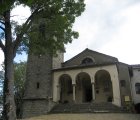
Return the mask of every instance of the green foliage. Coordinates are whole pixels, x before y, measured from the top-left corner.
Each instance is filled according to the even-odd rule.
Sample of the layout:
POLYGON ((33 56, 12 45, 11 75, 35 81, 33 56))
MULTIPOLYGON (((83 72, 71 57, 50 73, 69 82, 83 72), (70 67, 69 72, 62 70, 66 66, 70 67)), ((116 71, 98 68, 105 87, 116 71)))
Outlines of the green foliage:
MULTIPOLYGON (((18 63, 14 63, 14 87, 15 101, 17 110, 16 111, 17 117, 21 117, 21 112, 23 99, 24 89, 25 80, 26 72, 26 62, 22 62, 18 63)), ((3 98, 2 100, 3 90, 2 92, 4 77, 4 69, 1 71, 0 72, 0 104, 2 104, 2 102, 3 98)), ((3 69, 4 67, 4 66, 2 63, 3 69)))
POLYGON ((15 1, 16 0, 2 0, 0 4, 0 14, 2 14, 6 11, 10 9, 12 9, 13 5, 15 1))
POLYGON ((0 14, 3 14, 4 12, 13 8, 17 5, 23 4, 31 6, 29 5, 31 5, 33 1, 36 1, 34 0, 1 0, 0 3, 0 14))
POLYGON ((30 30, 28 35, 31 41, 30 43, 31 47, 35 53, 42 53, 48 51, 52 53, 56 53, 57 49, 58 50, 64 51, 64 44, 71 43, 73 39, 78 38, 79 35, 78 32, 72 30, 73 24, 75 22, 75 18, 81 15, 81 14, 84 10, 85 5, 83 0, 67 0, 69 1, 61 0, 55 0, 55 2, 51 0, 47 1, 38 0, 40 1, 38 1, 36 0, 36 4, 35 2, 31 7, 32 11, 34 11, 38 10, 38 11, 34 16, 35 19, 32 22, 32 26, 30 30), (37 5, 41 4, 41 7, 37 5), (40 3, 44 2, 43 3, 43 4, 40 3))
POLYGON ((14 89, 15 93, 22 91, 22 90, 24 87, 25 78, 26 70, 26 62, 22 62, 18 63, 15 63, 14 66, 14 85, 15 91, 14 89))
MULTIPOLYGON (((78 37, 78 32, 74 31, 73 31, 72 27, 76 17, 80 16, 82 12, 83 12, 85 7, 84 0, 4 0, 0 1, 0 28, 4 32, 0 34, 0 48, 3 50, 5 58, 5 77, 6 75, 4 82, 4 104, 3 102, 4 108, 3 116, 6 120, 7 118, 11 119, 15 119, 14 99, 13 92, 11 88, 13 87, 12 79, 13 74, 12 70, 13 70, 12 63, 17 51, 18 52, 24 51, 28 49, 29 47, 32 52, 39 54, 45 53, 47 52, 55 54, 58 50, 64 51, 64 44, 70 43, 73 39, 78 37), (31 14, 29 18, 20 26, 14 21, 14 22, 10 20, 11 16, 10 15, 10 11, 16 6, 21 4, 27 6, 29 6, 31 10, 31 14), (14 31, 14 33, 10 33, 14 31)), ((23 85, 22 87, 24 80, 23 71, 18 70, 20 67, 15 65, 15 95, 21 96, 17 93, 22 93, 23 85)))
MULTIPOLYGON (((27 47, 29 47, 29 40, 33 40, 31 41, 30 42, 30 46, 35 53, 44 53, 47 51, 54 53, 58 50, 64 51, 64 44, 71 43, 73 39, 78 38, 79 35, 78 32, 72 30, 73 23, 75 22, 75 18, 81 15, 81 14, 84 10, 85 7, 84 0, 53 0, 55 1, 49 0, 4 0, 0 6, 1 15, 5 10, 11 9, 17 5, 23 4, 24 5, 29 6, 32 12, 32 19, 30 19, 30 25, 28 24, 25 26, 29 26, 29 29, 25 31, 23 26, 24 25, 20 26, 14 21, 10 22, 14 29, 13 36, 13 40, 16 39, 16 35, 22 33, 20 32, 24 32, 24 36, 20 39, 22 39, 22 43, 20 43, 18 51, 20 54, 22 50, 27 50, 27 47)), ((3 37, 4 35, 2 32, 1 36, 3 37)))
POLYGON ((14 28, 13 39, 15 39, 17 34, 21 34, 19 33, 24 32, 24 36, 20 39, 22 39, 22 43, 20 43, 18 51, 20 54, 22 50, 28 50, 27 47, 29 47, 29 40, 30 42, 30 47, 32 48, 33 52, 40 54, 40 53, 44 53, 47 51, 54 53, 58 50, 64 51, 64 44, 71 43, 73 39, 78 38, 79 35, 78 32, 72 30, 73 24, 75 22, 75 18, 81 15, 85 8, 84 0, 4 0, 0 6, 0 10, 2 13, 6 10, 11 9, 17 5, 23 4, 24 5, 29 6, 32 12, 31 14, 32 18, 31 18, 29 23, 25 26, 29 26, 29 29, 24 31, 24 29, 23 25, 21 26, 20 26, 14 21, 11 22, 13 27, 11 28, 14 28))
POLYGON ((22 106, 23 99, 24 89, 25 80, 26 72, 26 62, 22 62, 18 63, 15 63, 14 66, 14 88, 15 96, 16 110, 17 117, 20 118, 22 113, 21 114, 22 106))

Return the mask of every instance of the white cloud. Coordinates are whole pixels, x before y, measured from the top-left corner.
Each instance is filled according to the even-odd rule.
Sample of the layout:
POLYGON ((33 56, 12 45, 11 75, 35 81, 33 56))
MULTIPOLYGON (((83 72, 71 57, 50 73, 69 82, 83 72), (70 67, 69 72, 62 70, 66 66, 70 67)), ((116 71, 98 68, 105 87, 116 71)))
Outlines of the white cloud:
POLYGON ((12 18, 11 16, 12 20, 17 21, 20 25, 25 22, 25 21, 30 15, 31 14, 30 11, 29 7, 21 5, 18 6, 11 11, 11 14, 12 18))
MULTIPOLYGON (((21 6, 18 6, 11 11, 11 20, 17 21, 20 25, 25 22, 25 21, 30 14, 30 9, 27 7, 23 7, 23 5, 19 5, 21 6)), ((1 65, 4 60, 4 56, 2 51, 1 50, 0 48, 0 64, 1 65)), ((21 58, 21 56, 16 58, 19 60, 17 61, 21 60, 25 60, 26 59, 26 55, 22 56, 21 58)), ((0 70, 1 70, 1 66, 0 66, 0 70)))
MULTIPOLYGON (((75 40, 70 44, 66 45, 66 49, 65 60, 66 60, 72 57, 82 51, 87 47, 93 50, 97 50, 97 51, 117 57, 120 61, 131 64, 131 63, 135 64, 140 62, 139 52, 140 50, 139 44, 140 44, 140 13, 139 15, 140 9, 140 1, 138 0, 85 0, 86 4, 86 9, 84 13, 78 18, 77 19, 75 24, 74 25, 74 30, 78 31, 80 35, 79 39, 75 40)), ((20 22, 20 24, 22 24, 30 14, 29 9, 29 8, 24 9, 21 5, 19 7, 12 11, 12 15, 14 15, 13 19, 20 22)), ((0 51, 0 63, 3 58, 0 51)))
POLYGON ((140 45, 140 17, 139 13, 140 9, 140 4, 135 4, 137 5, 129 6, 128 8, 121 12, 119 16, 125 18, 125 19, 124 23, 120 27, 118 31, 115 35, 112 36, 112 41, 111 41, 105 45, 105 46, 100 49, 101 51, 109 54, 118 57, 120 61, 132 64, 136 64, 140 63, 140 56, 138 55, 140 50, 139 43, 140 45))
POLYGON ((132 64, 140 63, 140 58, 138 55, 138 51, 140 51, 139 45, 140 37, 140 13, 139 15, 140 9, 140 1, 138 0, 90 0, 86 0, 87 7, 85 12, 82 15, 82 16, 77 19, 74 27, 80 34, 80 36, 78 40, 74 40, 73 43, 66 46, 67 50, 66 54, 65 55, 65 60, 66 60, 75 55, 83 50, 88 46, 88 48, 107 54, 117 57, 120 61, 127 63, 132 64))

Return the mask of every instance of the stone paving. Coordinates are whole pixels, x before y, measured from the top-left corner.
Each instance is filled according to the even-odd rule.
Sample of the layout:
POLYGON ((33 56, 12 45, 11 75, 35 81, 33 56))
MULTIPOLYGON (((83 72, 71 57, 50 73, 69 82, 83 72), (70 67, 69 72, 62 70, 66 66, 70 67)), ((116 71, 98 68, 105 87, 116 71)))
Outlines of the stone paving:
POLYGON ((140 114, 136 114, 120 113, 113 113, 115 114, 111 113, 99 113, 89 114, 83 113, 85 114, 53 114, 45 115, 37 117, 35 117, 27 119, 21 119, 24 120, 140 120, 140 114))

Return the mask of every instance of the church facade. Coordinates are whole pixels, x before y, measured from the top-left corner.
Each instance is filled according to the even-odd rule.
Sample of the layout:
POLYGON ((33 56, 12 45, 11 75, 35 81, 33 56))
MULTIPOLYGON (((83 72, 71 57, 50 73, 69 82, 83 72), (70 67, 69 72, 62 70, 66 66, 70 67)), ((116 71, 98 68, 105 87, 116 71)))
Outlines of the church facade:
POLYGON ((43 55, 37 56, 33 55, 29 55, 28 61, 27 74, 27 79, 25 87, 25 91, 23 107, 23 117, 28 117, 42 114, 46 114, 57 104, 64 104, 71 103, 75 104, 90 103, 111 103, 119 107, 125 107, 126 103, 135 104, 140 103, 140 65, 130 65, 123 63, 119 62, 117 58, 100 53, 89 49, 85 49, 85 50, 69 60, 63 63, 63 54, 61 53, 56 57, 52 57, 48 55, 43 55))

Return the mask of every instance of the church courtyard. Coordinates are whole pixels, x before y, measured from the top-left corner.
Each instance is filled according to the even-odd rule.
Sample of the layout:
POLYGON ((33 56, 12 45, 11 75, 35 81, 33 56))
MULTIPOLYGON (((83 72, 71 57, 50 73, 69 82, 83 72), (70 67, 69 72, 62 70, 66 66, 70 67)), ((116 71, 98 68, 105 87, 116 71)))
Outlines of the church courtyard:
POLYGON ((120 113, 100 113, 92 114, 88 114, 84 113, 86 114, 54 114, 44 115, 37 117, 35 117, 27 119, 21 119, 24 120, 140 120, 140 114, 136 114, 120 113))

